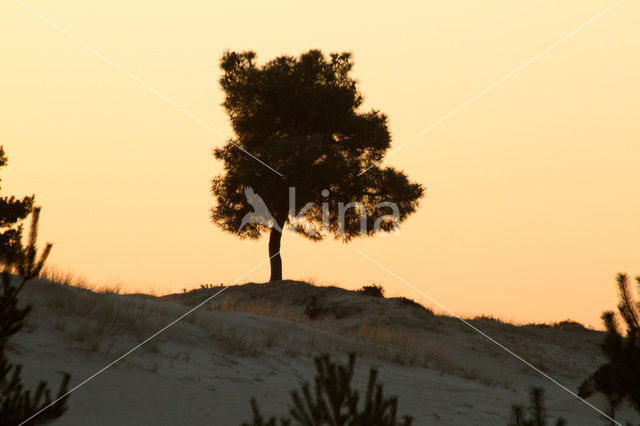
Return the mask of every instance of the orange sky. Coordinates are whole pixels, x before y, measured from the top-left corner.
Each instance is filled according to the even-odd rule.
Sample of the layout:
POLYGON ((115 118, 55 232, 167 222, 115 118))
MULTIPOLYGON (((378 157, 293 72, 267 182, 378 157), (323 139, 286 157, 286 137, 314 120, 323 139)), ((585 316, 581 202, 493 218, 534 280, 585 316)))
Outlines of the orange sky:
MULTIPOLYGON (((615 275, 619 270, 640 275, 640 106, 640 28, 640 2, 626 1, 385 161, 429 188, 419 211, 408 220, 399 235, 358 240, 348 245, 332 241, 314 243, 286 234, 283 240, 284 276, 353 288, 374 282, 384 285, 388 294, 427 300, 356 252, 361 250, 454 312, 464 315, 489 314, 518 321, 553 321, 570 318, 598 326, 600 311, 616 306, 615 275)), ((171 291, 234 280, 266 258, 267 241, 240 240, 215 228, 209 221, 210 179, 222 169, 210 152, 225 141, 13 0, 0 4, 0 136, 10 161, 2 173, 3 194, 35 194, 43 207, 40 238, 54 242, 51 263, 100 283, 122 282, 127 289, 171 291)), ((33 8, 223 134, 232 135, 221 104, 218 62, 224 49, 254 49, 262 61, 284 53, 296 55, 311 48, 352 52, 366 108, 376 107, 388 114, 395 147, 406 141, 610 5, 615 1, 433 1, 389 6, 389 2, 332 2, 303 6, 296 2, 190 2, 186 4, 116 1, 98 4, 76 0, 28 1, 33 8)), ((268 264, 241 280, 268 280, 268 264)))

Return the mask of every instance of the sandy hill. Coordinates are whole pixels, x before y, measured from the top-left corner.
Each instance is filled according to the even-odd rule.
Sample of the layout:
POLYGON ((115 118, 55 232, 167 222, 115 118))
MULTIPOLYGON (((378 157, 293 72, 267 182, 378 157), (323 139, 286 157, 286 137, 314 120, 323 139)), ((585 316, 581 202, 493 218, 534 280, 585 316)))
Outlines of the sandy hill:
MULTIPOLYGON (((358 353, 355 384, 364 390, 370 366, 376 366, 387 393, 399 396, 399 413, 413 416, 417 425, 485 425, 507 424, 511 404, 526 404, 528 400, 527 389, 533 385, 545 387, 549 414, 565 416, 570 425, 603 425, 603 419, 591 408, 458 319, 436 314, 408 299, 370 297, 354 291, 290 281, 271 284, 246 284, 225 288, 216 286, 160 297, 95 292, 43 280, 29 281, 21 297, 34 306, 26 328, 14 338, 10 358, 24 365, 26 380, 31 384, 44 377, 55 388, 62 370, 72 374, 72 387, 95 373, 199 304, 208 302, 75 391, 71 396, 69 412, 54 425, 238 425, 251 419, 249 399, 256 396, 265 414, 285 414, 290 398, 289 392, 303 381, 313 379, 313 356, 326 352, 345 361, 348 352, 358 353)), ((602 360, 598 346, 603 334, 570 322, 553 325, 511 325, 487 317, 467 321, 573 391, 602 360)), ((620 413, 623 419, 639 422, 638 416, 628 406, 620 413)), ((589 401, 601 408, 606 407, 603 399, 595 397, 589 401)))

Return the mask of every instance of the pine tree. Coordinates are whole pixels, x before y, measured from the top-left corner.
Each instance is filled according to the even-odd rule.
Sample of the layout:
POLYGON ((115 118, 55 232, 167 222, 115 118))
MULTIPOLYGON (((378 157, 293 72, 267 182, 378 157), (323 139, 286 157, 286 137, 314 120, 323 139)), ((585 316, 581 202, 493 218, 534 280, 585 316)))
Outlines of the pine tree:
MULTIPOLYGON (((293 424, 303 426, 412 426, 412 417, 404 416, 401 421, 397 419, 397 397, 385 397, 382 384, 377 384, 377 371, 374 367, 370 371, 368 384, 364 399, 361 404, 359 392, 351 387, 354 371, 356 358, 355 354, 351 353, 347 365, 338 365, 326 354, 315 359, 316 373, 313 390, 308 382, 304 383, 300 390, 295 390, 291 393, 293 404, 288 411, 293 420, 286 418, 281 418, 278 423, 283 426, 293 424)), ((277 422, 275 416, 266 421, 260 412, 257 402, 253 398, 251 402, 254 416, 253 423, 244 423, 243 426, 276 426, 277 422)))
MULTIPOLYGON (((608 400, 611 418, 615 418, 615 409, 626 398, 630 401, 636 410, 640 413, 640 302, 635 300, 629 285, 629 280, 627 274, 621 273, 616 276, 620 299, 618 306, 618 311, 623 320, 626 327, 626 335, 621 332, 615 313, 608 310, 601 315, 606 329, 606 334, 601 348, 608 361, 601 366, 583 382, 579 388, 579 396, 586 398, 597 392, 604 394, 608 400)), ((636 276, 637 288, 640 293, 640 276, 636 276)))
MULTIPOLYGON (((20 424, 52 403, 51 392, 46 382, 41 381, 33 393, 29 390, 25 390, 21 378, 22 366, 11 364, 6 355, 7 345, 10 338, 22 329, 25 318, 32 308, 29 306, 19 307, 18 295, 27 281, 38 276, 51 249, 51 244, 47 244, 45 249, 38 259, 36 246, 38 223, 40 208, 36 207, 33 211, 30 236, 27 246, 19 250, 15 255, 15 262, 6 266, 2 276, 2 286, 0 294, 0 417, 3 425, 16 425, 20 424), (13 266, 18 273, 19 284, 14 286, 9 270, 13 266)), ((43 424, 59 417, 66 411, 68 395, 66 395, 70 378, 69 374, 65 373, 56 398, 64 398, 24 424, 27 425, 43 424)))
MULTIPOLYGON (((18 199, 13 196, 0 196, 0 265, 6 265, 14 261, 21 248, 22 228, 20 222, 28 216, 32 209, 34 198, 33 196, 18 199)), ((6 166, 8 161, 2 146, 0 146, 0 168, 6 166)))
POLYGON ((378 163, 390 146, 391 139, 386 116, 379 111, 359 112, 364 97, 358 92, 356 80, 350 75, 353 64, 350 53, 332 54, 327 59, 319 50, 311 50, 297 57, 280 56, 260 66, 256 64, 254 52, 226 52, 220 61, 223 74, 220 83, 226 96, 223 104, 229 116, 236 137, 214 152, 215 157, 224 162, 224 172, 213 180, 212 190, 218 202, 212 211, 212 221, 224 230, 244 238, 258 239, 262 233, 269 233, 269 253, 271 265, 271 281, 282 280, 282 263, 280 254, 281 230, 289 223, 288 229, 316 242, 331 234, 346 242, 355 237, 374 234, 377 219, 380 231, 392 231, 416 210, 424 191, 421 185, 410 181, 404 173, 391 167, 381 167, 378 163), (271 216, 267 222, 244 223, 243 218, 253 211, 247 200, 256 194, 262 199, 271 216), (295 217, 307 206, 305 221, 295 221, 290 212, 290 188, 295 188, 295 217), (340 207, 358 201, 362 206, 348 209, 340 214, 340 207), (393 212, 397 220, 382 220, 393 212), (392 207, 385 203, 394 203, 398 211, 392 207))

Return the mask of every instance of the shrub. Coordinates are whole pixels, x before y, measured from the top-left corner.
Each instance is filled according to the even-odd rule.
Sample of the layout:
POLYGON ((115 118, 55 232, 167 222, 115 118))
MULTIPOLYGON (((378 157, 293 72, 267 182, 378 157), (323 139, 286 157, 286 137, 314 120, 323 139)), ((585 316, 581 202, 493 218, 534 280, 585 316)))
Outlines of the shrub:
POLYGON ((585 326, 578 322, 571 320, 562 320, 564 321, 557 322, 553 324, 553 327, 558 328, 564 329, 565 330, 574 330, 578 331, 585 330, 585 326))
POLYGON ((327 308, 319 300, 318 296, 313 295, 305 308, 304 314, 308 316, 309 319, 319 319, 323 317, 327 314, 327 308))
POLYGON ((358 314, 363 311, 363 307, 359 305, 351 303, 346 303, 338 301, 329 301, 314 294, 309 300, 305 308, 304 314, 308 316, 308 318, 313 320, 317 319, 321 319, 329 315, 333 315, 336 320, 344 319, 358 314))
POLYGON ((384 298, 384 288, 380 285, 374 283, 371 285, 367 285, 363 286, 360 290, 358 290, 360 294, 372 297, 383 298, 384 298))
MULTIPOLYGON (((363 404, 360 404, 360 393, 351 387, 356 357, 352 352, 347 365, 339 365, 331 361, 330 356, 326 354, 315 359, 316 373, 313 390, 308 382, 304 383, 300 390, 295 390, 291 393, 293 403, 288 412, 297 425, 308 426, 344 426, 348 425, 359 426, 373 425, 380 426, 412 426, 412 417, 404 416, 401 421, 397 421, 397 397, 384 397, 383 384, 377 384, 377 370, 371 367, 368 384, 363 404)), ((276 426, 278 420, 274 417, 265 420, 260 411, 256 400, 252 398, 251 402, 254 419, 251 423, 243 423, 243 426, 276 426)), ((291 424, 292 420, 283 416, 279 421, 280 426, 286 426, 291 424)))

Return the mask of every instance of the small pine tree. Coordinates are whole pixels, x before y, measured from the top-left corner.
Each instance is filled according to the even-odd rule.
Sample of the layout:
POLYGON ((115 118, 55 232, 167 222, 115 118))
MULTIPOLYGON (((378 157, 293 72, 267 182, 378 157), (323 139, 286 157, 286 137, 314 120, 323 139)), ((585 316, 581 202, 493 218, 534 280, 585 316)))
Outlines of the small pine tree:
MULTIPOLYGON (((11 364, 6 355, 6 351, 9 339, 23 328, 25 316, 32 310, 30 306, 19 307, 18 294, 28 280, 38 276, 51 249, 51 244, 48 244, 38 260, 36 246, 38 222, 40 209, 36 207, 33 212, 30 236, 28 245, 16 252, 15 263, 6 266, 2 276, 2 285, 0 293, 0 417, 3 425, 18 425, 51 404, 51 392, 46 382, 41 381, 33 393, 24 389, 21 378, 22 366, 11 364), (13 266, 20 277, 20 285, 13 286, 9 270, 13 266)), ((33 425, 46 423, 61 416, 67 409, 67 390, 70 378, 69 374, 65 373, 59 389, 57 398, 63 399, 24 424, 33 425)))
MULTIPOLYGON (((21 249, 22 227, 20 223, 32 211, 34 196, 17 199, 13 196, 2 196, 0 199, 0 264, 6 265, 14 261, 21 249)), ((0 148, 0 168, 7 165, 7 158, 1 145, 0 148)))
MULTIPOLYGON (((306 382, 302 385, 301 389, 292 391, 293 406, 289 408, 289 413, 296 425, 307 426, 365 426, 369 425, 384 426, 411 426, 413 421, 411 417, 405 415, 400 422, 397 418, 397 397, 385 397, 382 384, 377 384, 377 372, 376 368, 371 368, 366 394, 361 405, 359 392, 351 387, 356 357, 352 352, 347 365, 339 365, 331 361, 330 357, 326 354, 315 359, 317 373, 315 377, 313 391, 310 384, 306 382)), ((254 416, 252 423, 243 423, 243 426, 276 426, 278 421, 275 417, 265 420, 261 414, 257 402, 253 398, 251 402, 254 416)), ((291 420, 287 418, 281 418, 278 423, 282 426, 291 425, 291 420)))
POLYGON ((21 248, 12 265, 16 270, 19 276, 22 277, 22 285, 29 280, 38 277, 52 248, 52 243, 47 243, 42 253, 38 259, 37 254, 37 238, 39 218, 41 209, 40 207, 34 207, 32 214, 31 227, 27 246, 21 248))
MULTIPOLYGON (((546 426, 548 418, 544 402, 544 392, 543 388, 533 387, 530 390, 530 404, 527 411, 523 406, 517 405, 512 406, 511 423, 510 421, 509 426, 546 426)), ((562 426, 566 425, 566 420, 560 417, 556 420, 555 425, 558 426, 562 426)))
MULTIPOLYGON (((611 418, 615 418, 615 411, 618 405, 627 397, 636 410, 640 413, 640 302, 636 301, 630 289, 628 276, 621 272, 617 276, 617 282, 620 298, 618 310, 626 326, 626 336, 621 332, 614 311, 606 311, 601 315, 606 329, 605 338, 600 347, 607 359, 606 363, 601 366, 582 383, 578 390, 579 396, 586 398, 597 392, 604 394, 608 400, 611 418)), ((637 287, 640 293, 640 276, 636 276, 637 287)))

